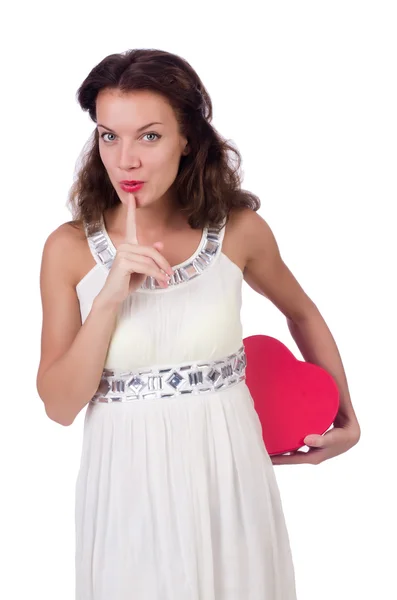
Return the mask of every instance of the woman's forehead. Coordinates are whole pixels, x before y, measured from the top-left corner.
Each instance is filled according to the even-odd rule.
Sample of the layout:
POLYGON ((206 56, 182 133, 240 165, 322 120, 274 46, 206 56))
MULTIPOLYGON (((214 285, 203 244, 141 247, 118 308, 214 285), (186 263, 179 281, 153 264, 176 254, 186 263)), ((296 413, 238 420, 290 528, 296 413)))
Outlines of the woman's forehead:
POLYGON ((113 128, 117 126, 135 126, 137 130, 149 123, 158 123, 165 125, 175 121, 175 116, 171 106, 161 95, 145 90, 139 90, 126 93, 122 93, 111 90, 106 90, 97 95, 96 110, 97 122, 102 124, 108 128, 113 128))

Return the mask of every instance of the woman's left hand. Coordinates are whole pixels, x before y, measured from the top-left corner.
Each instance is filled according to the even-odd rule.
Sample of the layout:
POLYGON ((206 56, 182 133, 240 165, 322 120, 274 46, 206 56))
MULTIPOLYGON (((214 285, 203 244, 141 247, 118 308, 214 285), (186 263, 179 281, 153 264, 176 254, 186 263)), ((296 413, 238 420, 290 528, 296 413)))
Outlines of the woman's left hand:
POLYGON ((315 434, 304 437, 304 444, 310 447, 309 451, 296 450, 290 454, 270 455, 273 465, 288 464, 300 464, 305 463, 317 465, 328 459, 344 453, 355 445, 360 440, 360 429, 357 421, 353 422, 346 422, 342 425, 335 420, 334 427, 326 432, 323 436, 315 434))

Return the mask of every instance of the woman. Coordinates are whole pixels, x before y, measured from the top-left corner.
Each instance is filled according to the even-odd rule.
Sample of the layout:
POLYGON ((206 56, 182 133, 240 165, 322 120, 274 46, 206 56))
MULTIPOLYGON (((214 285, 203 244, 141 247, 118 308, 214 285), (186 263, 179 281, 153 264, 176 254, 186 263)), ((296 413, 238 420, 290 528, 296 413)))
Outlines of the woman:
POLYGON ((303 461, 316 463, 347 450, 358 441, 359 431, 337 349, 321 315, 283 262, 269 225, 257 214, 259 199, 241 188, 238 172, 240 154, 213 129, 211 100, 196 72, 179 56, 156 50, 134 50, 106 57, 90 72, 78 91, 78 102, 96 124, 92 144, 86 153, 70 195, 74 220, 53 231, 44 245, 41 276, 43 312, 42 350, 37 386, 48 416, 62 425, 71 425, 79 412, 86 407, 81 463, 76 485, 76 600, 296 600, 293 562, 273 462, 303 461), (284 314, 303 353, 332 371, 341 391, 341 407, 334 429, 319 438, 322 446, 301 454, 270 458, 263 443, 261 428, 245 378, 245 359, 240 318, 242 280, 270 299, 284 314), (231 151, 237 158, 237 168, 230 163, 231 151))

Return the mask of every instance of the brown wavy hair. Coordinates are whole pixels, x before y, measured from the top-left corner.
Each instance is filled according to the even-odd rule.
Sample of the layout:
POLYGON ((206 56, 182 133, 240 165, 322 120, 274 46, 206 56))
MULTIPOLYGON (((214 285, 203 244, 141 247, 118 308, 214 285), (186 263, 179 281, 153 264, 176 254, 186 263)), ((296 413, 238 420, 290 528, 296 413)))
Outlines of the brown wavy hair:
MULTIPOLYGON (((234 207, 249 207, 256 212, 260 207, 260 199, 251 192, 241 189, 241 155, 231 142, 223 138, 212 125, 212 104, 209 94, 195 71, 186 60, 174 54, 155 49, 133 49, 121 53, 109 55, 94 67, 80 86, 76 94, 77 100, 83 110, 88 112, 92 120, 96 123, 96 97, 102 89, 116 89, 123 93, 139 90, 150 90, 166 98, 174 110, 181 134, 188 139, 190 153, 181 157, 178 172, 174 184, 180 209, 185 213, 191 228, 203 228, 206 224, 218 228, 234 207)), ((69 192, 67 203, 76 221, 83 220, 91 232, 97 230, 103 211, 117 205, 120 201, 100 157, 99 148, 99 134, 96 128, 80 154, 81 164, 76 166, 74 182, 69 192)))

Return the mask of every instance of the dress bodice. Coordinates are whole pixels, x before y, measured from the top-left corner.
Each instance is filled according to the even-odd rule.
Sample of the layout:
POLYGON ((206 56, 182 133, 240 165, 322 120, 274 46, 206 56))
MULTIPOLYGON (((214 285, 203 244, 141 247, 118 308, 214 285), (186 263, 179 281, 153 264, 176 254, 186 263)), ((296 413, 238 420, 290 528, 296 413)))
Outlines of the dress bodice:
MULTIPOLYGON (((226 227, 225 222, 219 230, 205 226, 199 245, 194 254, 180 264, 173 266, 175 272, 168 288, 161 288, 155 279, 148 276, 140 288, 131 293, 120 306, 115 327, 110 342, 104 368, 123 371, 139 369, 148 366, 187 362, 193 360, 216 360, 237 351, 242 346, 242 327, 240 319, 241 303, 241 290, 243 275, 241 269, 221 251, 226 227)), ((102 221, 100 229, 86 238, 96 264, 77 284, 76 290, 80 305, 81 319, 83 324, 91 309, 93 301, 104 285, 116 254, 116 250, 102 221)))

